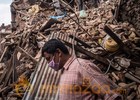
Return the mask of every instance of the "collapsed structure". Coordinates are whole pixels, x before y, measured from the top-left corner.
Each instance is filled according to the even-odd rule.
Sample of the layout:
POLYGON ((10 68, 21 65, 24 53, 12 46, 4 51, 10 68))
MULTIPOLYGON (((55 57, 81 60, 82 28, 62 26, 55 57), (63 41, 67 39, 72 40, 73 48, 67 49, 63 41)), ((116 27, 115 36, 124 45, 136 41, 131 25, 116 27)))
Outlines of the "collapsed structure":
MULTIPOLYGON (((58 94, 57 89, 53 93, 49 94, 52 89, 51 87, 43 90, 42 85, 58 85, 61 72, 56 72, 51 69, 47 67, 47 61, 41 57, 41 48, 45 42, 52 38, 56 38, 61 40, 68 46, 71 53, 75 52, 77 56, 82 58, 89 59, 93 62, 112 80, 122 88, 122 94, 124 94, 124 99, 129 100, 135 99, 139 99, 140 89, 140 73, 139 75, 140 69, 139 57, 140 53, 139 44, 140 40, 139 35, 139 27, 137 27, 139 22, 135 23, 135 21, 128 19, 130 18, 127 14, 123 15, 125 10, 121 8, 127 8, 129 3, 124 0, 109 0, 100 2, 100 4, 97 8, 89 6, 89 2, 85 2, 86 8, 86 13, 89 15, 83 19, 79 19, 78 16, 77 6, 73 9, 65 2, 62 0, 60 0, 62 8, 65 13, 65 16, 58 17, 52 18, 55 14, 54 2, 42 1, 31 1, 33 0, 25 1, 20 0, 12 3, 11 6, 12 21, 11 23, 13 32, 9 34, 1 39, 2 52, 0 60, 1 73, 0 82, 1 88, 0 92, 3 99, 10 99, 12 98, 16 100, 18 98, 25 100, 39 99, 54 100, 58 100, 58 94), (123 21, 119 22, 121 18, 123 21)), ((139 1, 128 0, 133 2, 134 8, 136 3, 139 3, 139 1)), ((140 11, 138 8, 137 11, 140 11)))

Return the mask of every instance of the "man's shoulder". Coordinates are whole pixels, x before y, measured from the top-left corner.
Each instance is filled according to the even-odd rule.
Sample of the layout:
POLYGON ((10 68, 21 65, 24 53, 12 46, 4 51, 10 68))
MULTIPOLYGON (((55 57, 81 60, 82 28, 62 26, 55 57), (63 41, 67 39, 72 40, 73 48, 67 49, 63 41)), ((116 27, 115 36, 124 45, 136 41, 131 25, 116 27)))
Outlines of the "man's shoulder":
POLYGON ((86 63, 88 60, 81 58, 75 58, 75 61, 78 61, 82 63, 86 63))
POLYGON ((80 58, 76 58, 75 61, 75 63, 78 63, 80 65, 92 65, 93 63, 89 60, 84 59, 80 58))
POLYGON ((84 71, 95 74, 100 73, 102 73, 100 69, 93 63, 89 60, 84 59, 80 58, 78 58, 76 62, 77 63, 79 63, 78 66, 79 64, 79 68, 83 71, 82 72, 84 71))

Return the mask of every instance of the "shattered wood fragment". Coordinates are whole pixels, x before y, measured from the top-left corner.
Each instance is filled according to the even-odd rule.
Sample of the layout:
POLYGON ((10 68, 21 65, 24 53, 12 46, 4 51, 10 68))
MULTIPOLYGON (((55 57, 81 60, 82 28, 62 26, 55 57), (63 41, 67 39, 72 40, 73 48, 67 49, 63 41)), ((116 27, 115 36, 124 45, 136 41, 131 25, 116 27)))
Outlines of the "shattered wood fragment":
POLYGON ((140 83, 140 77, 139 77, 135 75, 130 72, 129 72, 125 74, 125 77, 135 82, 140 83))
POLYGON ((17 48, 27 55, 29 57, 36 63, 37 63, 36 59, 26 52, 25 50, 18 46, 17 48))
POLYGON ((8 47, 9 46, 5 47, 4 51, 0 58, 0 62, 1 62, 8 48, 8 47))
POLYGON ((50 19, 44 23, 40 29, 40 32, 42 32, 46 29, 50 28, 52 24, 53 25, 55 23, 63 23, 55 19, 52 18, 50 19))
POLYGON ((73 39, 80 43, 85 47, 92 48, 92 47, 81 40, 77 38, 72 35, 69 35, 70 38, 75 38, 73 39))
POLYGON ((119 14, 120 8, 122 1, 123 0, 119 0, 118 3, 118 4, 115 10, 114 18, 118 21, 119 14))

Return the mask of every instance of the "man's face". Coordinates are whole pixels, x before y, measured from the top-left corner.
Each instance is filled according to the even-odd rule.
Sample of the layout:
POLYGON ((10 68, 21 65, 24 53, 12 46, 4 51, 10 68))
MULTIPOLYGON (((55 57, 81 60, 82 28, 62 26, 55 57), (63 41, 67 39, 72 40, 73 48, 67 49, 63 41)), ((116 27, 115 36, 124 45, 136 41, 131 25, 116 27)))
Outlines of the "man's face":
POLYGON ((44 56, 46 59, 48 63, 53 59, 54 60, 53 58, 55 56, 51 54, 49 54, 46 52, 44 52, 44 56))
MULTIPOLYGON (((46 52, 44 52, 44 56, 46 59, 49 64, 52 60, 53 60, 55 64, 57 63, 58 64, 59 62, 59 67, 58 65, 59 68, 57 69, 61 69, 62 68, 61 63, 61 57, 60 59, 59 53, 55 52, 57 53, 51 54, 50 54, 46 52)), ((56 66, 55 65, 55 67, 56 67, 56 66)))

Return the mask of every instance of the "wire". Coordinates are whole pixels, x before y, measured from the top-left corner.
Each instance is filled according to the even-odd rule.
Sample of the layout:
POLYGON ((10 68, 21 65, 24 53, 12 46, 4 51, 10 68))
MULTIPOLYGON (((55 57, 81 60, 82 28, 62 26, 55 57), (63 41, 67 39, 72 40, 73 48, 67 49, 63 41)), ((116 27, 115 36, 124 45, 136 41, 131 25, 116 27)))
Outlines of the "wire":
MULTIPOLYGON (((65 1, 61 0, 60 0, 65 6, 62 7, 66 10, 66 8, 70 9, 75 15, 77 19, 78 22, 75 21, 72 17, 68 15, 68 17, 69 17, 74 21, 79 24, 79 19, 76 13, 75 12, 65 1)), ((74 0, 69 1, 72 2, 74 0)))
POLYGON ((71 4, 73 1, 74 0, 72 0, 67 4, 71 4))
MULTIPOLYGON (((81 63, 77 57, 75 51, 74 42, 76 35, 76 34, 75 32, 72 42, 73 55, 77 58, 76 59, 81 67, 82 69, 83 69, 88 73, 94 77, 97 76, 101 76, 105 74, 103 74, 97 75, 93 73, 90 73, 81 63), (82 67, 82 66, 83 66, 84 67, 82 67)), ((76 13, 72 10, 76 16, 77 20, 76 22, 72 17, 67 14, 77 25, 78 23, 78 27, 79 29, 79 25, 90 37, 91 35, 79 24, 79 20, 76 13), (78 21, 78 22, 77 23, 77 21, 78 21)), ((112 59, 110 63, 106 72, 105 72, 106 74, 109 70, 111 65, 111 62, 114 60, 112 59)), ((101 87, 102 88, 104 89, 105 91, 104 86, 103 88, 102 86, 97 80, 93 78, 94 81, 98 83, 101 87)), ((64 0, 60 0, 62 1, 64 0)))
MULTIPOLYGON (((67 14, 67 16, 71 18, 78 26, 78 29, 80 27, 90 36, 91 36, 79 23, 79 19, 76 13, 72 10, 74 13, 77 19, 77 21, 73 19, 70 15, 67 14)), ((72 52, 74 57, 75 55, 75 57, 78 62, 80 66, 83 66, 80 62, 76 55, 75 51, 74 42, 76 35, 76 34, 75 32, 72 42, 72 52)), ((82 67, 84 70, 88 72, 84 67, 82 67)), ((64 0, 60 0, 62 1, 64 0)), ((91 74, 91 73, 90 72, 90 74, 91 74)))
POLYGON ((114 59, 114 58, 110 61, 107 59, 109 63, 108 67, 105 73, 103 74, 107 74, 110 69, 112 63, 114 59))
POLYGON ((75 36, 73 36, 72 43, 72 55, 74 55, 77 59, 75 49, 74 47, 74 44, 75 36))
POLYGON ((75 12, 65 1, 61 0, 60 1, 65 5, 64 9, 66 10, 66 8, 70 9, 75 15, 77 19, 77 21, 73 19, 70 15, 67 14, 69 18, 70 17, 78 26, 78 27, 82 28, 86 34, 87 33, 90 37, 91 36, 79 23, 79 19, 76 13, 75 12))
MULTIPOLYGON (((77 19, 77 21, 75 20, 68 14, 66 15, 69 17, 78 25, 78 29, 80 27, 90 36, 91 36, 79 23, 79 19, 76 13, 74 13, 76 12, 72 10, 74 9, 71 9, 75 15, 77 19)), ((75 55, 75 57, 78 62, 80 66, 84 66, 80 63, 80 62, 76 55, 74 44, 74 42, 76 35, 76 31, 72 40, 72 52, 74 57, 75 55)), ((66 11, 66 7, 68 7, 69 8, 67 4, 65 4, 65 2, 62 0, 60 0, 64 2, 61 2, 66 5, 64 8, 66 11)), ((83 69, 89 73, 84 67, 82 67, 83 69)), ((110 63, 110 66, 109 67, 112 65, 110 63)), ((110 68, 107 69, 109 70, 110 68)), ((98 75, 93 75, 96 76, 98 75)), ((90 74, 91 74, 91 73, 90 72, 90 74)), ((93 73, 92 72, 92 74, 93 74, 93 73)))
MULTIPOLYGON (((66 14, 68 15, 68 18, 69 16, 71 20, 72 19, 77 25, 78 23, 78 29, 79 27, 79 19, 77 15, 74 10, 70 7, 69 6, 65 1, 61 0, 61 2, 65 5, 64 10, 66 10, 66 7, 70 9, 71 11, 72 9, 72 11, 75 15, 77 19, 77 21, 73 19, 70 15, 66 14)), ((71 54, 77 58, 75 59, 78 59, 76 55, 74 46, 74 42, 76 35, 76 31, 72 40, 72 53, 74 54, 71 54)), ((73 0, 72 0, 68 3, 70 4, 73 0)))

